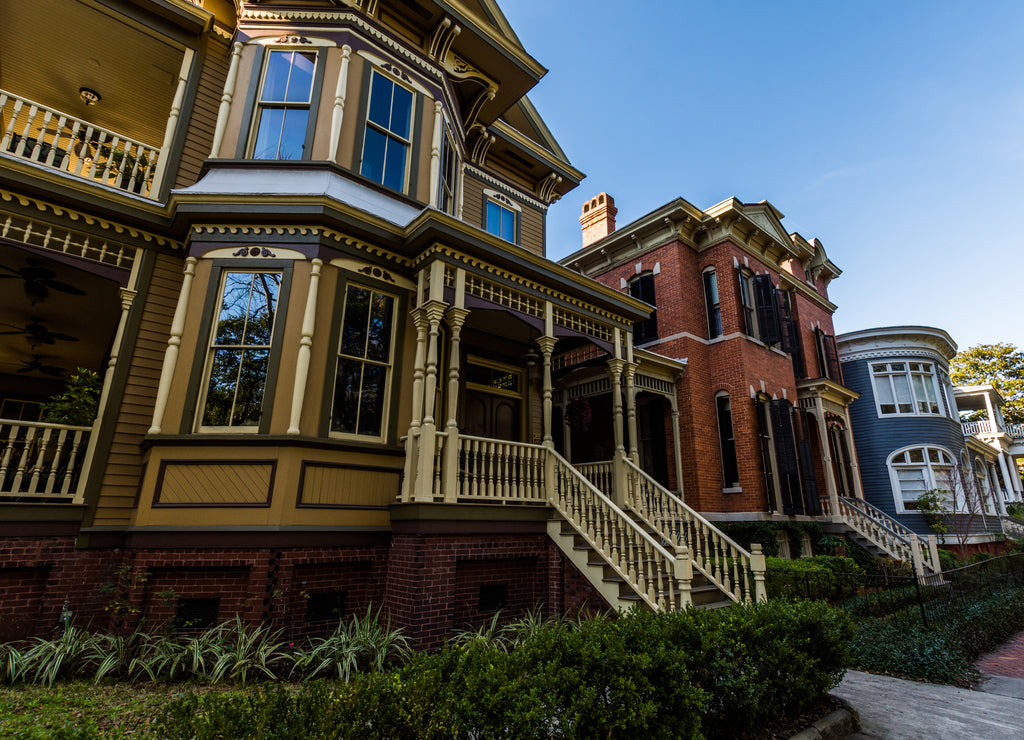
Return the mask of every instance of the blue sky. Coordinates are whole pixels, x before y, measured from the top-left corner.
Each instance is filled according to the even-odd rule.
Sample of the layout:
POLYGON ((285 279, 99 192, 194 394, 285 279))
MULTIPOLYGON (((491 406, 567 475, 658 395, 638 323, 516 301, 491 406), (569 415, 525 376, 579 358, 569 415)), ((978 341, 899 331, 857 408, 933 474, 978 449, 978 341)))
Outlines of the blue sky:
POLYGON ((784 227, 820 241, 844 273, 831 286, 837 332, 897 324, 925 324, 947 329, 961 348, 1002 340, 1024 347, 1019 271, 1024 229, 1024 2, 821 2, 725 0, 627 3, 602 0, 504 0, 501 7, 528 50, 551 71, 529 95, 573 163, 589 177, 548 212, 548 255, 556 260, 580 247, 579 214, 583 201, 604 190, 616 199, 620 227, 678 196, 704 209, 732 195, 747 203, 768 199, 785 215, 784 227))

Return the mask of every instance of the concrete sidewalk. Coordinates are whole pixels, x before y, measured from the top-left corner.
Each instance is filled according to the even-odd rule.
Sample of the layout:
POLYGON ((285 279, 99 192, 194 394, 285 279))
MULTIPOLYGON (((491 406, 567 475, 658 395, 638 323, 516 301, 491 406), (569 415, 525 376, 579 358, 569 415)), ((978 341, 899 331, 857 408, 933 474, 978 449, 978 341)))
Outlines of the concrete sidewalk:
POLYGON ((985 692, 986 683, 977 691, 912 681, 848 670, 843 681, 832 693, 852 706, 860 716, 861 732, 851 738, 875 738, 887 740, 1020 740, 1024 737, 1024 699, 1012 696, 1018 693, 1024 697, 1024 679, 1002 678, 1013 685, 997 693, 985 692))

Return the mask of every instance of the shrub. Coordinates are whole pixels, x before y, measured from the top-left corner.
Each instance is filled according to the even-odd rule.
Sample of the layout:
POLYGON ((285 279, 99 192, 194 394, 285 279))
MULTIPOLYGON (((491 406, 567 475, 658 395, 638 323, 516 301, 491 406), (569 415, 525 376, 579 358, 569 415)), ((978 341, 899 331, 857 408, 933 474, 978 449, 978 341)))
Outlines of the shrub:
POLYGON ((951 551, 939 548, 938 550, 940 566, 944 572, 958 568, 962 566, 957 555, 951 551))
POLYGON ((848 578, 841 578, 842 574, 859 574, 863 572, 852 558, 833 556, 817 556, 792 560, 774 558, 766 558, 766 585, 770 598, 812 598, 833 601, 856 590, 858 582, 848 578))

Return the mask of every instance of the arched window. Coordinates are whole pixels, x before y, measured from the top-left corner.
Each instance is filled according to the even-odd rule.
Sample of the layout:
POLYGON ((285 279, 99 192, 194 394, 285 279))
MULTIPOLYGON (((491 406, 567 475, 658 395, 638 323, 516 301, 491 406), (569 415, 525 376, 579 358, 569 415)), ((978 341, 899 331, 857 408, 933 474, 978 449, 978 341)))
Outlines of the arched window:
POLYGON ((946 491, 950 497, 946 505, 951 505, 954 487, 951 478, 953 474, 954 456, 944 448, 932 446, 919 446, 899 450, 891 454, 887 462, 890 472, 897 512, 915 511, 918 507, 917 499, 921 494, 934 489, 946 491))

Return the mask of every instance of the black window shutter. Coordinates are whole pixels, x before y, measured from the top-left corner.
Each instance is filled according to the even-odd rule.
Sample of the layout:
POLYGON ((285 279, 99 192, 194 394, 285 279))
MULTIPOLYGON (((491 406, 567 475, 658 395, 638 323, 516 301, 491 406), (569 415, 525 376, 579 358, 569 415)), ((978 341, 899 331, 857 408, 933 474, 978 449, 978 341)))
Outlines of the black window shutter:
POLYGON ((809 515, 820 515, 822 511, 816 483, 812 446, 807 427, 806 414, 798 409, 794 409, 793 416, 795 434, 797 441, 797 447, 805 509, 805 513, 809 515))
POLYGON ((780 342, 779 320, 776 293, 770 273, 754 275, 754 288, 758 327, 760 340, 766 343, 780 342))
POLYGON ((835 336, 823 333, 821 337, 827 372, 827 377, 837 383, 843 384, 843 379, 837 351, 835 336))
POLYGON ((803 353, 802 343, 799 331, 799 326, 792 313, 790 292, 781 288, 776 291, 782 349, 791 355, 795 378, 806 378, 806 370, 803 353))
POLYGON ((797 456, 789 402, 783 399, 772 399, 770 408, 777 468, 784 514, 804 514, 800 485, 799 466, 797 456))
MULTIPOLYGON (((651 305, 656 306, 653 274, 645 274, 629 282, 630 295, 651 305)), ((643 343, 657 338, 657 311, 652 311, 650 318, 633 325, 634 343, 643 343)))

